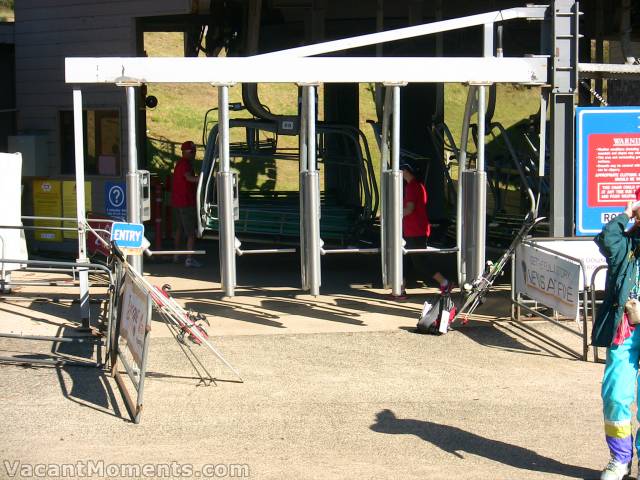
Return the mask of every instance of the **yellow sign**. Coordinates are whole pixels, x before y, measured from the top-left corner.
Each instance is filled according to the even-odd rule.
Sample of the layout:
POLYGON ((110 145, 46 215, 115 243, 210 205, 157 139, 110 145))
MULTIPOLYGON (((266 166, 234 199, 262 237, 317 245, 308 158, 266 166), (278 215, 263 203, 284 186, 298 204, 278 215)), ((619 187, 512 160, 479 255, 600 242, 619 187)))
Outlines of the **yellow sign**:
MULTIPOLYGON (((57 180, 33 180, 33 193, 34 215, 44 217, 62 217, 61 187, 61 182, 57 180)), ((35 229, 35 240, 40 241, 59 242, 63 240, 60 230, 35 229)), ((61 222, 57 220, 35 220, 35 226, 44 227, 60 227, 61 222)))
MULTIPOLYGON (((76 181, 64 181, 62 185, 62 196, 63 216, 66 218, 75 218, 77 215, 76 192, 76 181)), ((85 211, 91 211, 91 182, 85 180, 85 211)), ((77 239, 77 231, 64 231, 63 235, 65 239, 77 239)), ((69 228, 77 228, 77 222, 64 222, 64 227, 69 228)))

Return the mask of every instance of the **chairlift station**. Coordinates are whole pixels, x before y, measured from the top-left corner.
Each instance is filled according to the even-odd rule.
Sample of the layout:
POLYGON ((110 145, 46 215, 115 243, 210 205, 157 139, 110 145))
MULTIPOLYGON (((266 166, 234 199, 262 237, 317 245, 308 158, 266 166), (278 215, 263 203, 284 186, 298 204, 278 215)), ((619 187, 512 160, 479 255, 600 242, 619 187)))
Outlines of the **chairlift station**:
MULTIPOLYGON (((0 25, 0 63, 16 71, 0 101, 0 147, 29 146, 24 169, 25 194, 33 188, 29 177, 76 180, 78 222, 85 223, 85 180, 91 182, 90 198, 93 205, 104 205, 107 182, 126 181, 127 222, 144 222, 146 137, 146 85, 195 83, 218 92, 217 121, 204 133, 205 157, 198 187, 198 233, 219 240, 222 287, 227 296, 235 295, 237 255, 300 253, 302 289, 318 296, 321 292, 321 257, 328 254, 380 255, 383 284, 397 294, 401 292, 403 256, 419 253, 456 256, 459 285, 475 280, 485 269, 486 243, 505 220, 507 231, 529 214, 548 217, 548 236, 569 238, 575 234, 575 193, 574 110, 577 105, 600 105, 605 84, 608 103, 622 102, 640 68, 628 60, 638 33, 639 14, 626 0, 583 2, 561 0, 534 6, 511 1, 469 2, 360 0, 355 2, 264 0, 230 1, 85 2, 48 10, 35 0, 16 2, 16 23, 0 25), (418 250, 405 249, 402 237, 402 177, 398 166, 406 160, 418 165, 425 173, 431 221, 442 226, 451 243, 418 250), (285 195, 244 191, 233 162, 239 158, 286 158, 298 163, 299 189, 285 195), (539 91, 539 114, 530 120, 528 131, 520 134, 528 149, 522 152, 506 129, 491 118, 501 103, 494 86, 511 83, 539 91), (297 84, 298 115, 275 115, 261 101, 257 85, 276 83, 297 84), (184 58, 145 57, 144 32, 185 32, 184 58), (460 138, 454 138, 445 119, 444 84, 463 84, 468 91, 460 138), (359 83, 374 84, 377 118, 370 119, 377 143, 369 146, 359 124, 359 83), (231 119, 228 88, 241 83, 243 106, 254 119, 231 119), (110 152, 82 133, 99 125, 110 125, 116 139, 110 152), (506 158, 500 166, 484 151, 488 139, 496 137, 504 141, 506 158), (509 185, 520 191, 520 207, 506 215, 501 203, 509 185), (297 137, 297 151, 281 151, 276 143, 278 135, 297 137), (257 237, 274 239, 269 248, 244 248, 257 237), (245 130, 245 140, 239 144, 230 142, 231 129, 245 130), (380 168, 374 171, 371 150, 380 150, 380 168), (318 90, 323 88, 324 116, 319 119, 318 90), (93 157, 84 157, 89 146, 93 157)), ((82 233, 77 242, 80 260, 87 255, 82 233)), ((131 260, 141 272, 142 258, 131 260)))

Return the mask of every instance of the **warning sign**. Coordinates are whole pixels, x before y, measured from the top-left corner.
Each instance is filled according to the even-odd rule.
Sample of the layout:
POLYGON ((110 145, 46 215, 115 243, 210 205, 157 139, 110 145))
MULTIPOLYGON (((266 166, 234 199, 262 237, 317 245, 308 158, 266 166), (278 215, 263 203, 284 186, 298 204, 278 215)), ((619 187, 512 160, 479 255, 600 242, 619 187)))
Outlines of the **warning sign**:
MULTIPOLYGON (((61 182, 58 180, 43 180, 37 179, 33 181, 33 195, 34 215, 40 217, 61 217, 62 213, 61 188, 61 182)), ((35 230, 35 237, 37 241, 58 242, 62 241, 62 235, 60 230, 52 230, 44 228, 35 230)), ((35 226, 46 227, 60 227, 60 220, 35 220, 35 226)))
MULTIPOLYGON (((63 216, 66 218, 77 218, 77 212, 76 187, 76 181, 63 181, 62 188, 62 196, 63 216)), ((85 181, 85 212, 91 211, 91 200, 91 181, 85 181)), ((77 231, 64 231, 63 234, 64 238, 77 238, 77 231)), ((77 222, 67 222, 63 222, 63 226, 69 228, 77 228, 77 222)))
POLYGON ((635 192, 640 186, 640 107, 582 107, 576 109, 576 187, 575 191, 576 221, 576 235, 597 235, 606 223, 621 213, 629 200, 635 199, 635 192))
POLYGON ((615 205, 624 206, 628 200, 635 200, 635 192, 640 186, 640 134, 590 134, 588 138, 589 177, 588 206, 593 207, 599 207, 615 205))

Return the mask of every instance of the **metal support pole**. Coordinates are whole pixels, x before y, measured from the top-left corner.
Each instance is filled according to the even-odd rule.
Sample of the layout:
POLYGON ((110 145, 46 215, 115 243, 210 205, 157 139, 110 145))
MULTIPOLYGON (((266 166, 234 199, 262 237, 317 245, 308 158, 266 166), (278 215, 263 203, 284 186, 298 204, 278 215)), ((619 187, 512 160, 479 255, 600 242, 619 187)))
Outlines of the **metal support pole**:
MULTIPOLYGON (((127 197, 127 221, 130 223, 141 223, 141 198, 140 177, 138 169, 136 129, 136 117, 135 86, 126 86, 127 107, 128 119, 127 123, 128 133, 128 169, 126 177, 127 197)), ((127 260, 139 273, 143 273, 143 260, 141 255, 135 256, 128 256, 127 260)))
POLYGON ((392 135, 391 148, 391 172, 392 180, 390 192, 391 196, 390 208, 388 212, 388 217, 389 227, 392 233, 391 238, 390 253, 391 279, 392 295, 401 295, 402 291, 403 275, 403 247, 404 242, 402 232, 402 216, 403 194, 402 174, 399 169, 400 161, 400 86, 393 86, 392 100, 393 108, 392 135))
POLYGON ((483 34, 484 32, 483 41, 483 57, 494 57, 494 23, 488 23, 483 26, 483 34))
POLYGON ((234 216, 233 183, 234 179, 230 169, 229 140, 229 116, 228 85, 218 86, 218 110, 219 120, 218 147, 220 163, 220 170, 217 176, 218 186, 219 234, 221 285, 226 296, 233 297, 236 284, 235 229, 234 216))
POLYGON ((546 116, 549 93, 547 89, 541 89, 540 96, 540 108, 539 131, 539 146, 538 150, 539 160, 539 166, 538 177, 545 177, 546 163, 546 116))
POLYGON ((308 171, 312 172, 317 170, 316 161, 316 123, 315 113, 316 115, 315 106, 315 86, 305 86, 305 96, 307 119, 307 130, 308 134, 307 143, 308 148, 307 153, 308 157, 307 166, 308 171))
POLYGON ((301 280, 301 286, 302 290, 306 291, 310 289, 310 284, 308 276, 307 265, 306 221, 304 213, 306 212, 306 188, 307 156, 307 103, 304 96, 305 90, 301 88, 300 107, 300 121, 299 144, 299 204, 300 246, 301 280))
POLYGON ((460 149, 458 163, 457 207, 456 222, 456 245, 458 249, 457 257, 458 275, 458 282, 461 287, 466 281, 466 273, 464 253, 462 248, 463 226, 463 180, 462 182, 463 175, 466 170, 467 152, 468 136, 470 120, 472 114, 477 105, 476 100, 477 86, 471 85, 468 92, 463 121, 461 136, 460 149))
MULTIPOLYGON (((436 95, 436 106, 432 121, 432 127, 436 125, 444 122, 444 93, 445 83, 435 83, 436 95)), ((444 47, 443 34, 438 32, 435 36, 435 53, 436 57, 444 57, 444 47)), ((436 0, 434 7, 435 9, 435 21, 442 21, 443 17, 443 0, 436 0)), ((444 146, 438 142, 437 147, 437 154, 444 156, 444 146)))
POLYGON ((477 195, 475 200, 476 210, 474 213, 475 229, 475 244, 476 248, 474 261, 475 271, 478 276, 484 273, 486 249, 486 183, 485 160, 485 144, 486 128, 485 124, 486 106, 485 102, 486 98, 486 86, 482 85, 478 87, 478 137, 477 160, 476 168, 479 178, 480 184, 476 191, 477 195))
POLYGON ((399 171, 400 159, 400 86, 393 86, 392 89, 393 115, 392 129, 391 160, 391 171, 399 171))
MULTIPOLYGON (((85 179, 84 172, 84 154, 83 131, 82 94, 80 90, 73 90, 74 124, 75 164, 76 188, 76 199, 78 234, 78 263, 87 263, 86 231, 85 226, 86 220, 84 183, 85 179)), ((79 301, 80 310, 80 317, 83 328, 90 328, 90 311, 88 271, 82 268, 79 272, 80 302, 79 301)))
POLYGON ((583 353, 582 357, 583 361, 588 361, 589 342, 588 321, 588 314, 589 292, 589 288, 585 282, 583 293, 582 329, 583 353))
POLYGON ((481 84, 478 88, 478 134, 477 157, 477 162, 476 169, 479 171, 485 171, 485 137, 486 129, 485 125, 486 101, 486 86, 481 84))
POLYGON ((574 178, 573 141, 574 101, 574 94, 563 94, 551 93, 551 154, 552 158, 550 212, 551 221, 550 236, 555 237, 571 236, 573 232, 573 194, 574 188, 573 184, 574 178))
POLYGON ((574 208, 574 95, 577 87, 578 75, 579 3, 574 0, 554 0, 548 10, 552 26, 550 51, 552 63, 551 76, 551 159, 552 163, 551 180, 550 235, 554 237, 569 236, 573 234, 574 208))
POLYGON ((382 280, 383 288, 390 288, 391 284, 390 279, 389 251, 390 237, 387 222, 387 211, 390 207, 389 196, 389 187, 387 179, 390 167, 390 160, 389 137, 390 127, 389 125, 391 117, 393 95, 392 88, 387 86, 384 91, 384 99, 382 111, 382 128, 380 146, 381 144, 380 183, 380 229, 382 280))
MULTIPOLYGON (((384 101, 385 89, 382 84, 375 84, 375 107, 378 120, 382 119, 382 112, 384 101)), ((384 0, 377 0, 376 5, 376 32, 382 32, 384 29, 384 0)), ((378 43, 376 46, 376 57, 383 57, 383 43, 378 43)))
POLYGON ((321 254, 322 242, 320 236, 320 186, 316 160, 316 130, 315 107, 315 86, 309 85, 303 87, 303 100, 305 104, 306 122, 307 167, 305 188, 305 210, 303 214, 306 222, 305 237, 305 244, 307 248, 307 273, 310 293, 318 297, 321 284, 321 254))
MULTIPOLYGON (((546 132, 547 122, 546 115, 549 98, 549 92, 547 88, 542 88, 540 94, 540 108, 539 131, 538 158, 538 176, 541 183, 545 176, 546 172, 546 132)), ((540 185, 536 201, 534 214, 538 217, 539 213, 540 203, 542 195, 542 185, 540 185)))

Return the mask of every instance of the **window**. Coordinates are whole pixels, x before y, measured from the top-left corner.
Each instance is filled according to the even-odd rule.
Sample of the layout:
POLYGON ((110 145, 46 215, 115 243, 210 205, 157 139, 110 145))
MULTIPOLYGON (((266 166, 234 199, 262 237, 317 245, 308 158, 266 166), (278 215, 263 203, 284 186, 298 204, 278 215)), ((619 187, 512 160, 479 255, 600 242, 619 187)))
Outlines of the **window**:
MULTIPOLYGON (((120 141, 121 135, 120 114, 118 110, 83 110, 84 136, 85 175, 102 175, 119 176, 121 167, 120 141)), ((60 115, 61 135, 61 174, 75 174, 74 128, 73 111, 61 111, 60 115)))

